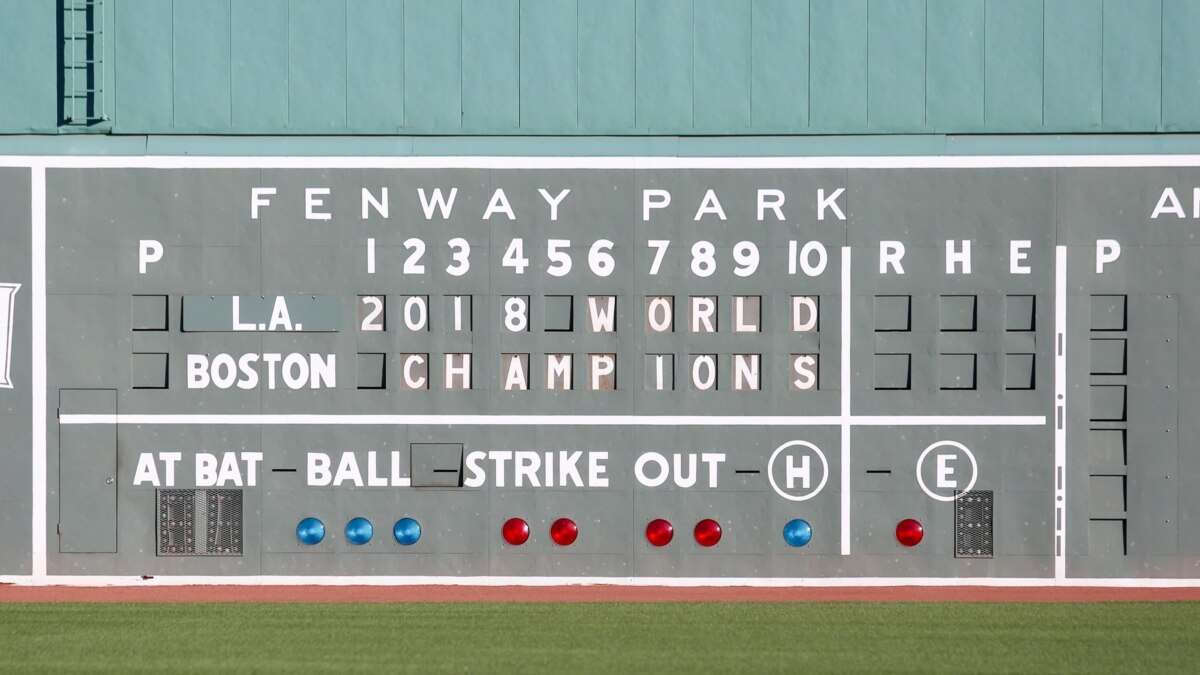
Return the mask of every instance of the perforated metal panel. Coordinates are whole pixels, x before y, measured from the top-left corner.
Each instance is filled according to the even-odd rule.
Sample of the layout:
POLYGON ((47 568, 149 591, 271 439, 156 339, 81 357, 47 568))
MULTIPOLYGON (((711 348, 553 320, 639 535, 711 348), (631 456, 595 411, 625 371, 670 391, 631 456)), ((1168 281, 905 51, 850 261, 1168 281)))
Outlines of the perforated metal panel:
POLYGON ((204 491, 206 507, 206 555, 242 555, 242 527, 243 521, 242 490, 210 490, 204 491))
POLYGON ((242 490, 158 490, 157 495, 157 553, 161 556, 241 556, 243 548, 242 490), (197 528, 203 528, 204 538, 197 538, 197 528))
POLYGON ((195 542, 195 490, 158 490, 157 495, 157 517, 158 555, 194 555, 196 551, 195 542))
POLYGON ((955 558, 993 558, 993 491, 972 491, 959 494, 955 502, 955 558))

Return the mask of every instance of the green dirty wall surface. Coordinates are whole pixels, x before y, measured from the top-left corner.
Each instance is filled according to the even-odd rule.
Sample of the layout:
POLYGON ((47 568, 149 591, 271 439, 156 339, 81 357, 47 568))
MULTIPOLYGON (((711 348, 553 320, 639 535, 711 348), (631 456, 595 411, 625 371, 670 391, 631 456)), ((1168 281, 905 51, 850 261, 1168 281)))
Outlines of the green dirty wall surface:
MULTIPOLYGON (((84 130, 129 134, 325 134, 583 135, 872 134, 1169 132, 1200 130, 1200 5, 1196 0, 256 0, 105 0, 107 67, 101 94, 110 119, 84 130)), ((0 133, 54 132, 63 121, 56 94, 59 70, 54 2, 0 1, 0 133)))
POLYGON ((0 0, 0 133, 54 132, 58 124, 57 101, 57 85, 59 74, 56 52, 56 14, 52 3, 23 0, 0 0))

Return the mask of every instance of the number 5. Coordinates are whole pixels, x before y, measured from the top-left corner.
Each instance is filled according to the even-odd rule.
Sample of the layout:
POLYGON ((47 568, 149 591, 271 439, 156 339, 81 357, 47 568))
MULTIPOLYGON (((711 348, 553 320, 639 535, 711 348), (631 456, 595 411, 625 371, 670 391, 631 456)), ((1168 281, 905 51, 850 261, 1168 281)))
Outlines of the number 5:
POLYGON ((569 253, 561 249, 569 248, 571 244, 570 240, 554 239, 547 240, 547 256, 552 264, 546 271, 551 275, 557 277, 562 277, 567 275, 570 271, 572 267, 572 261, 569 253))

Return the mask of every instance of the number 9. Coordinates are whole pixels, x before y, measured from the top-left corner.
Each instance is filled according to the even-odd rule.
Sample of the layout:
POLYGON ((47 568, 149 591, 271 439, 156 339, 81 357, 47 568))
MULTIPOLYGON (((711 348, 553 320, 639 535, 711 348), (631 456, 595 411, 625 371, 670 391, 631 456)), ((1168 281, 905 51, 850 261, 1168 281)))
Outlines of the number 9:
POLYGON ((733 257, 737 265, 734 271, 735 275, 742 277, 746 277, 752 275, 756 270, 760 261, 760 257, 758 247, 753 242, 747 241, 742 241, 735 245, 733 249, 733 257))

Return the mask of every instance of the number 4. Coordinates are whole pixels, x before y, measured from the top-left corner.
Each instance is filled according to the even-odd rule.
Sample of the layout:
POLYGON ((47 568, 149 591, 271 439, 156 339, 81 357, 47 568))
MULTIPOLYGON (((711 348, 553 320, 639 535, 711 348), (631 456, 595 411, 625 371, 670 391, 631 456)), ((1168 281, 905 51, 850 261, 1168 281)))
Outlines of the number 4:
POLYGON ((528 258, 524 257, 523 250, 523 238, 513 238, 502 257, 502 266, 514 268, 515 274, 523 274, 525 269, 529 264, 528 258))

